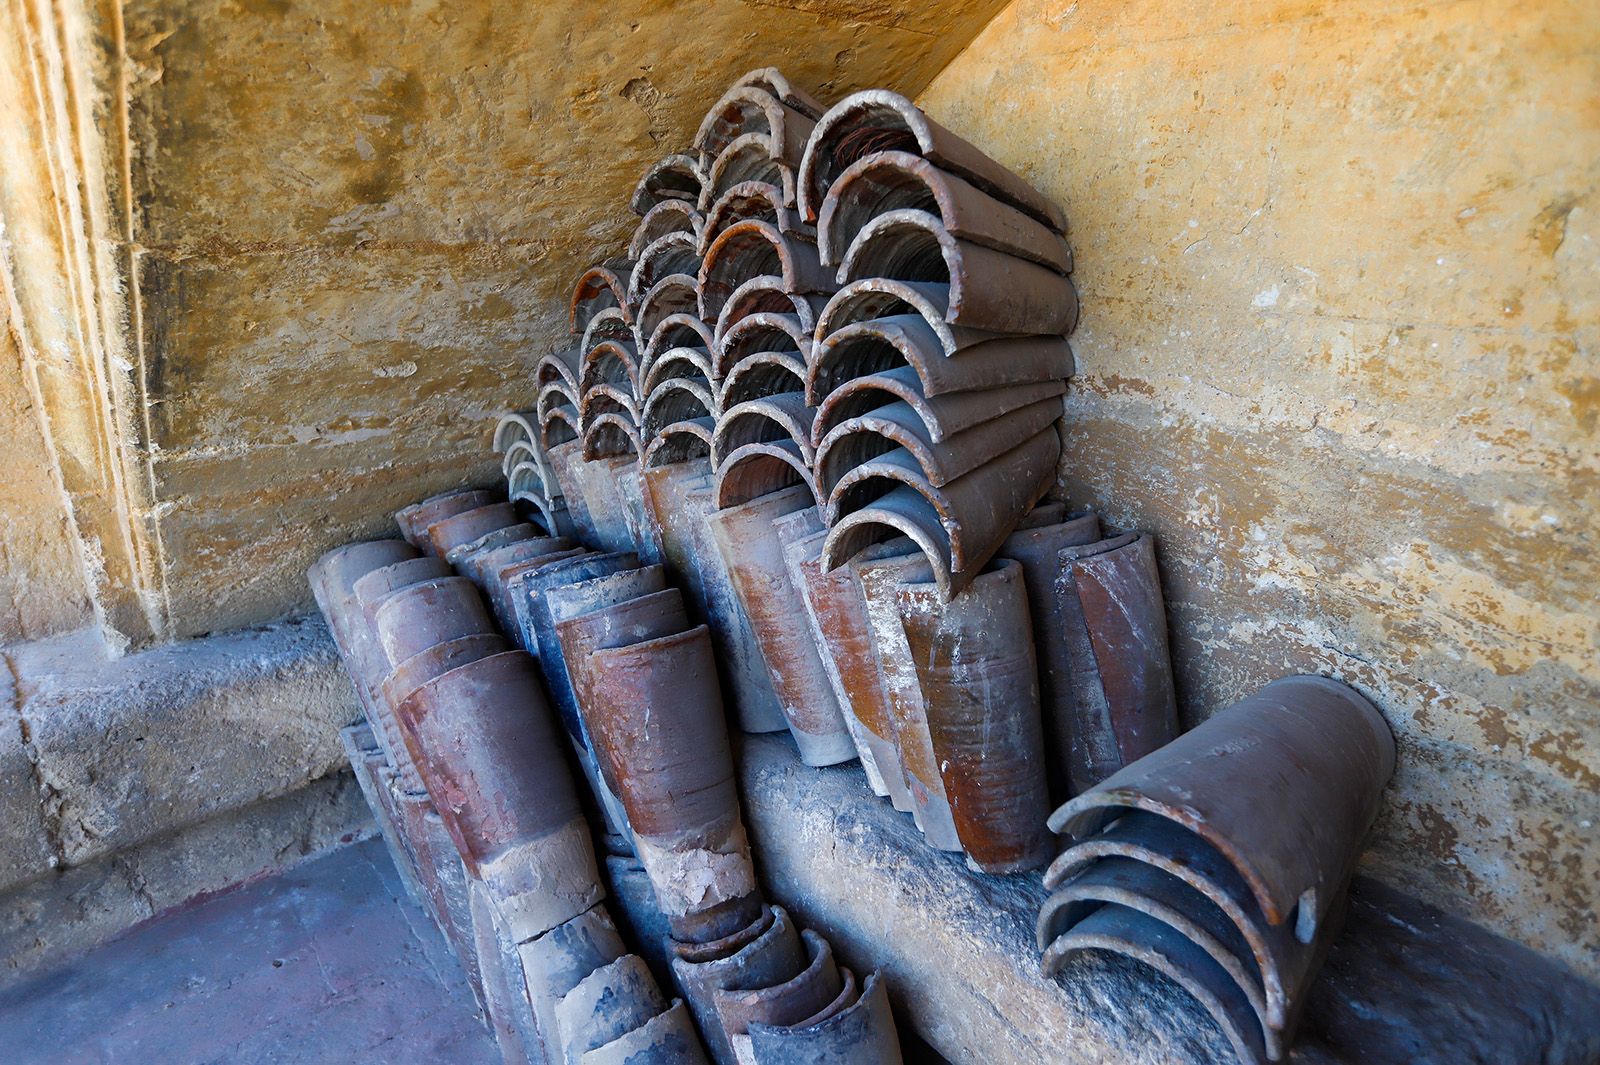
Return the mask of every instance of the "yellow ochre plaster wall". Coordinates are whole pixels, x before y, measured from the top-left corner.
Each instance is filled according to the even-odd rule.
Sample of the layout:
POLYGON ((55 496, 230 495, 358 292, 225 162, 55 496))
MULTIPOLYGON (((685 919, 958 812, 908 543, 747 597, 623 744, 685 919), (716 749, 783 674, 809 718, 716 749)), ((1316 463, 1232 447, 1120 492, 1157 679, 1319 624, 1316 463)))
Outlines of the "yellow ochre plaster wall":
POLYGON ((1366 869, 1600 976, 1600 576, 1595 517, 1600 495, 1600 9, 1590 3, 1452 2, 1014 2, 921 95, 929 113, 1031 179, 1068 213, 1083 305, 1062 475, 1071 500, 1159 534, 1185 715, 1191 724, 1279 674, 1313 670, 1343 676, 1377 700, 1399 736, 1400 764, 1366 869))
POLYGON ((917 93, 1000 8, 1001 2, 874 3, 632 0, 611 4, 228 0, 130 0, 122 6, 137 302, 155 498, 173 631, 181 635, 258 621, 309 601, 302 573, 321 550, 381 530, 391 509, 468 478, 488 482, 499 473, 487 441, 497 414, 532 402, 529 369, 565 333, 565 299, 582 268, 623 251, 635 220, 626 203, 648 163, 689 143, 703 113, 739 73, 772 64, 826 99, 877 84, 917 93))

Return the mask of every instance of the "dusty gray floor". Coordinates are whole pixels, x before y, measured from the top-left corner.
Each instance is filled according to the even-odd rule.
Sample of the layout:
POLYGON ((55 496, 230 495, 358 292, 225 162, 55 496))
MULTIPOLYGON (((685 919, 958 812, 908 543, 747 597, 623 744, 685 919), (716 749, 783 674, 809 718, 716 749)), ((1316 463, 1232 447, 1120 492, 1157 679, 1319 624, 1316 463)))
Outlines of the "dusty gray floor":
POLYGON ((374 840, 346 847, 278 876, 148 923, 65 967, 0 991, 0 1061, 21 1065, 108 1063, 119 1065, 321 1065, 325 1063, 384 1063, 476 1065, 500 1060, 462 975, 435 928, 406 898, 380 842, 374 840))

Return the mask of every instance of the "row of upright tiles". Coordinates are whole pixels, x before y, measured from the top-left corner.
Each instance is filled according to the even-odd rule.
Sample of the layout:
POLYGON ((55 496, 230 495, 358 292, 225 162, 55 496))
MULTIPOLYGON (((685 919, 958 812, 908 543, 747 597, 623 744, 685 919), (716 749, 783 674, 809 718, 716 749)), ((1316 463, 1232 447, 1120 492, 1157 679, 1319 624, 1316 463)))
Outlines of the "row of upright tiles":
POLYGON ((396 515, 406 539, 354 544, 326 555, 312 571, 311 581, 364 707, 368 723, 345 730, 346 748, 404 880, 461 957, 507 1061, 578 1065, 783 1065, 811 1060, 899 1061, 898 1042, 883 983, 875 972, 858 979, 815 932, 801 930, 760 892, 742 822, 720 689, 705 625, 691 624, 680 593, 631 553, 595 551, 520 521, 511 506, 472 489, 429 499, 396 515), (607 894, 627 931, 620 935, 607 894))
MULTIPOLYGON (((352 758, 397 858, 472 970, 510 1061, 557 1038, 571 1061, 701 1061, 696 1027, 719 1065, 824 1060, 894 1061, 899 1052, 881 981, 839 968, 821 937, 795 931, 783 910, 762 899, 742 823, 715 654, 706 625, 692 624, 684 592, 633 552, 596 551, 550 535, 486 492, 464 491, 430 500, 400 516, 418 546, 383 540, 333 551, 312 578, 372 724, 346 730, 352 758), (634 940, 685 998, 668 1004, 644 961, 624 954, 604 904, 589 826, 602 826, 611 891, 634 926, 634 940), (589 787, 575 790, 562 751, 570 751, 589 787), (588 822, 577 812, 584 797, 595 800, 588 822)), ((1184 984, 1216 1019, 1244 1062, 1280 1060, 1338 920, 1357 855, 1395 761, 1392 737, 1378 712, 1351 688, 1325 678, 1299 677, 1276 682, 1082 792, 1050 819, 1072 841, 1045 876, 1052 893, 1038 920, 1046 973, 1080 953, 1111 950, 1138 958, 1184 984)), ((994 722, 1010 713, 1003 691, 985 683, 978 702, 994 722)), ((1004 778, 989 796, 963 791, 954 797, 1005 804, 1004 778)))

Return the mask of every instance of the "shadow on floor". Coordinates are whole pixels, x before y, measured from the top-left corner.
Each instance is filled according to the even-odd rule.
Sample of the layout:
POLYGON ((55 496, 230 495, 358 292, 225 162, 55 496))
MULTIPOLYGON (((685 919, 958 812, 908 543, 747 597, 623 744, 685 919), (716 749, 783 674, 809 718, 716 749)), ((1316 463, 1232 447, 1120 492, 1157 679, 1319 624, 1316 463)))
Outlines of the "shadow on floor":
POLYGON ((372 840, 334 851, 283 874, 148 922, 64 967, 0 991, 0 1059, 15 1065, 269 1065, 319 1065, 333 1063, 486 1065, 500 1060, 459 967, 432 923, 407 899, 380 841, 372 840))

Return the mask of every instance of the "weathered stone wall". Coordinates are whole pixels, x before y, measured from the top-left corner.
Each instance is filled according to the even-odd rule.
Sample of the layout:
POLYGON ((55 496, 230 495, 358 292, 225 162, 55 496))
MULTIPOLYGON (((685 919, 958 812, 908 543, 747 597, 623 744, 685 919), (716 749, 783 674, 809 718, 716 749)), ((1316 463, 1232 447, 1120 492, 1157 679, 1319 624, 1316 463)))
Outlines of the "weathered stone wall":
POLYGON ((64 614, 0 626, 0 641, 45 635, 78 621, 101 621, 112 646, 147 642, 160 633, 164 616, 138 440, 142 415, 129 352, 125 267, 130 257, 121 191, 122 127, 112 119, 119 96, 108 79, 118 68, 107 55, 111 43, 89 2, 60 4, 39 0, 0 0, 0 233, 0 348, 0 394, 16 413, 6 418, 7 459, 15 458, 3 504, 13 598, 39 602, 59 595, 64 614))
POLYGON ((9 321, 8 309, 0 302, 0 600, 0 645, 56 635, 90 624, 92 617, 82 566, 61 486, 55 481, 55 467, 9 321))
POLYGON ((496 475, 486 436, 504 406, 533 400, 525 374, 564 329, 564 300, 582 267, 623 247, 633 220, 625 204, 647 163, 687 144, 703 112, 736 74, 771 63, 826 97, 881 83, 919 91, 1000 6, 999 2, 760 3, 639 0, 617 4, 347 3, 133 0, 123 5, 137 298, 155 496, 173 631, 181 635, 263 620, 307 600, 302 572, 322 549, 380 531, 389 510, 444 486, 496 475))
POLYGON ((1034 181, 1067 210, 1084 306, 1062 477, 1073 501, 1160 535, 1184 710, 1191 724, 1280 673, 1315 670, 1344 677, 1375 697, 1400 736, 1401 764, 1366 865, 1372 872, 1600 976, 1600 558, 1595 551, 1600 462, 1600 13, 1592 4, 1488 0, 1327 5, 1281 0, 1226 5, 1015 0, 921 98, 931 114, 1034 181))

